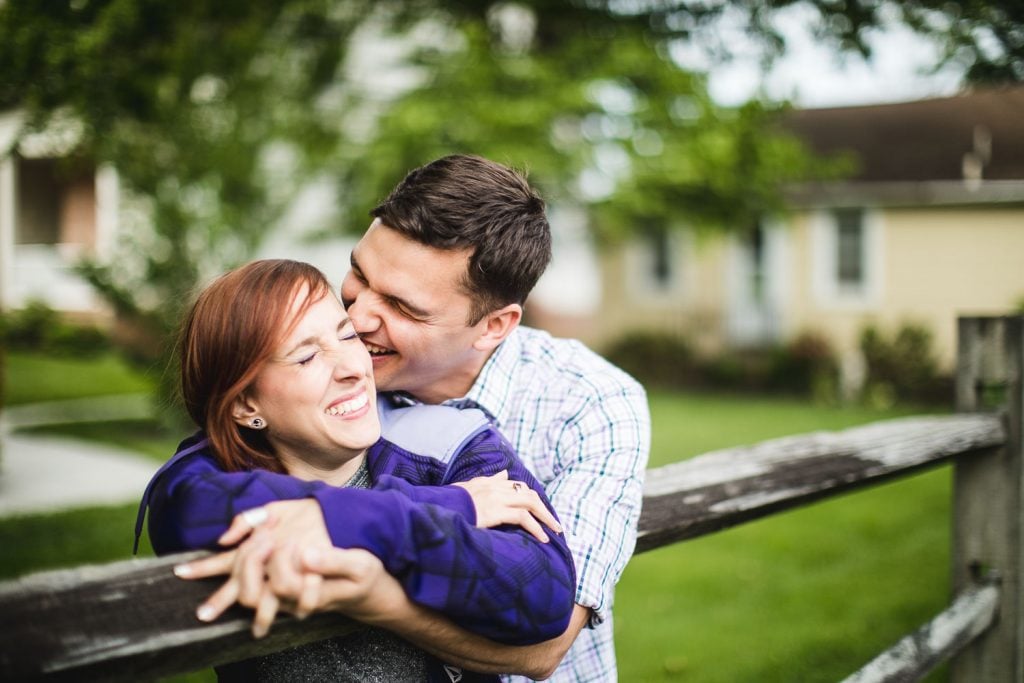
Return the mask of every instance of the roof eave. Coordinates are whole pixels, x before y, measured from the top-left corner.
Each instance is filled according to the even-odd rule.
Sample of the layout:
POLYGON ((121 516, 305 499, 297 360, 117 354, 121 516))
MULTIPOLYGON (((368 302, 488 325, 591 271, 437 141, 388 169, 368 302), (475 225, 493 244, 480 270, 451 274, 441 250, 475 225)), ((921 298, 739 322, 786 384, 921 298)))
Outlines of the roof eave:
POLYGON ((942 180, 940 181, 862 182, 840 181, 836 182, 791 184, 786 188, 785 195, 788 204, 794 208, 853 207, 859 206, 902 207, 960 206, 983 205, 1007 205, 1024 204, 1024 180, 984 180, 968 181, 942 180))

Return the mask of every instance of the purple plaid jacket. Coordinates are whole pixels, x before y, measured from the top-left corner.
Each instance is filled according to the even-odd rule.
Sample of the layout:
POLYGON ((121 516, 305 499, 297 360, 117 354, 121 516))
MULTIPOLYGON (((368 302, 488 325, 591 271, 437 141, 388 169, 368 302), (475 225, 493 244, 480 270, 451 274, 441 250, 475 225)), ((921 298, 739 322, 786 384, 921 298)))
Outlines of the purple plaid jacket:
POLYGON ((559 636, 568 625, 576 590, 573 561, 563 536, 549 531, 550 543, 541 543, 517 526, 476 529, 476 514, 468 492, 450 484, 508 469, 510 479, 526 482, 549 505, 543 488, 516 457, 507 441, 490 426, 478 430, 447 459, 417 454, 382 438, 367 451, 367 464, 373 489, 340 488, 261 470, 228 473, 220 470, 201 431, 182 442, 176 455, 157 472, 144 495, 136 530, 137 543, 145 508, 149 508, 149 534, 156 553, 165 554, 196 549, 218 549, 216 541, 238 513, 273 501, 313 497, 320 503, 330 537, 336 547, 358 547, 372 552, 401 583, 411 600, 441 612, 466 629, 505 644, 531 644, 559 636))

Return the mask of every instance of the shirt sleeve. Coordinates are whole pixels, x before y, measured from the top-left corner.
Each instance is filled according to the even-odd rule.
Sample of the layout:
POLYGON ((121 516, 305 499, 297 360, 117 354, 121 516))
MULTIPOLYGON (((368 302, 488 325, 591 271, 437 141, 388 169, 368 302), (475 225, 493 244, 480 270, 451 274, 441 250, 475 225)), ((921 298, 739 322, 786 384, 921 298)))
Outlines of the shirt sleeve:
POLYGON ((601 392, 591 394, 575 406, 573 416, 562 425, 556 439, 557 474, 547 485, 548 494, 565 528, 575 561, 577 576, 576 603, 592 609, 594 623, 600 623, 611 610, 615 586, 634 550, 643 494, 643 483, 650 447, 650 417, 645 392, 639 384, 628 378, 601 392))
MULTIPOLYGON (((544 545, 517 527, 477 530, 471 500, 466 490, 451 486, 426 487, 418 495, 427 502, 413 500, 403 492, 412 487, 385 479, 382 490, 339 488, 264 471, 223 473, 210 456, 197 454, 164 472, 152 491, 149 526, 153 548, 160 554, 200 548, 217 549, 217 540, 238 513, 273 501, 313 497, 320 503, 331 540, 336 547, 361 547, 375 554, 402 584, 411 600, 444 613, 466 629, 507 644, 530 644, 559 636, 567 627, 572 608, 575 583, 571 558, 563 537, 552 534, 552 542, 544 545), (456 509, 447 509, 436 502, 449 501, 456 509)), ((488 430, 469 443, 450 465, 446 480, 452 482, 514 468, 510 448, 488 430)), ((532 480, 531 487, 542 492, 541 486, 532 480)))

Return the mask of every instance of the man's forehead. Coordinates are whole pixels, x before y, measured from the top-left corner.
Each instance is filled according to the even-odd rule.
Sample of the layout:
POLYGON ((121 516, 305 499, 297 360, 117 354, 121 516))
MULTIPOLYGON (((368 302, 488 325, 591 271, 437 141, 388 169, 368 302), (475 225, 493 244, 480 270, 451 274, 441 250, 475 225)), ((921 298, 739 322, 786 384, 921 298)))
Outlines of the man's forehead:
POLYGON ((353 249, 351 258, 353 265, 365 270, 371 267, 384 271, 374 275, 388 277, 406 275, 416 278, 452 278, 452 284, 459 284, 464 277, 473 248, 455 249, 442 249, 421 243, 381 223, 378 218, 370 227, 353 249))
POLYGON ((353 248, 351 255, 352 266, 376 292, 401 300, 425 311, 436 309, 439 303, 449 305, 453 296, 465 295, 464 284, 471 250, 444 250, 424 245, 376 221, 353 248))

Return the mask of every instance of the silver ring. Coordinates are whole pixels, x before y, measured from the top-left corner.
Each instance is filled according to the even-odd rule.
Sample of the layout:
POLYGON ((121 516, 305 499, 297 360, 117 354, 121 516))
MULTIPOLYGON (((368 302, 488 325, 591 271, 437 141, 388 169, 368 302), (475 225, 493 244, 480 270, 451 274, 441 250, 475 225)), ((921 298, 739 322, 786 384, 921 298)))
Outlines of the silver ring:
POLYGON ((254 529, 263 524, 268 520, 269 514, 265 507, 257 507, 244 511, 241 515, 242 517, 249 526, 254 529))

